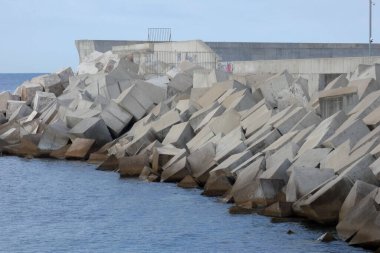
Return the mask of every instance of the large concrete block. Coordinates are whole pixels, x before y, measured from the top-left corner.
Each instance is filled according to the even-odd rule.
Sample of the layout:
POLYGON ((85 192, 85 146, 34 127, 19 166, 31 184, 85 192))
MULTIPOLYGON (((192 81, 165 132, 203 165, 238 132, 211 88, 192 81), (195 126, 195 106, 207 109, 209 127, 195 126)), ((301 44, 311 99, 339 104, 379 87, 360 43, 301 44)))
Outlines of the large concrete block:
POLYGON ((216 153, 216 145, 212 143, 207 143, 206 145, 192 153, 188 156, 188 160, 192 174, 193 177, 198 180, 202 181, 202 183, 205 183, 208 177, 209 172, 215 164, 214 158, 216 153))
POLYGON ((323 146, 333 148, 335 148, 346 141, 346 140, 350 140, 352 144, 353 145, 362 138, 370 132, 368 128, 363 122, 362 120, 348 120, 342 124, 336 131, 333 135, 323 142, 323 146))
POLYGON ((220 98, 227 90, 234 88, 237 90, 246 89, 246 87, 242 84, 236 81, 232 80, 227 81, 215 84, 213 87, 208 90, 197 100, 197 104, 198 104, 202 107, 206 107, 210 105, 220 98))
POLYGON ((34 111, 30 107, 24 104, 19 107, 10 115, 9 119, 10 123, 11 121, 15 121, 27 116, 28 116, 34 111))
POLYGON ((370 94, 360 101, 348 114, 351 118, 359 119, 363 119, 365 117, 375 109, 380 106, 380 91, 375 91, 370 94))
POLYGON ((221 140, 217 142, 216 149, 215 162, 220 163, 224 160, 230 156, 234 154, 240 153, 246 150, 247 148, 243 141, 245 137, 240 127, 239 127, 229 133, 225 136, 221 138, 221 140))
POLYGON ((273 125, 279 132, 283 135, 287 133, 307 114, 307 111, 302 107, 297 107, 290 112, 284 117, 282 118, 273 125))
POLYGON ((153 130, 155 133, 156 137, 160 139, 161 140, 163 140, 168 133, 171 127, 174 125, 182 122, 182 120, 179 115, 179 113, 175 110, 171 110, 163 115, 158 119, 155 121, 153 121, 151 125, 153 130))
POLYGON ((0 93, 0 112, 4 113, 5 112, 6 112, 9 99, 10 100, 18 100, 19 98, 17 96, 13 95, 9 92, 8 91, 4 91, 0 93))
POLYGON ((129 155, 134 155, 138 154, 139 151, 143 149, 156 140, 156 138, 152 129, 149 128, 137 136, 133 138, 133 140, 127 144, 125 148, 125 152, 129 155))
POLYGON ((279 130, 274 129, 274 130, 265 135, 258 139, 247 148, 254 154, 258 152, 263 150, 272 144, 281 137, 281 134, 277 131, 279 130))
POLYGON ((64 87, 60 77, 56 74, 52 73, 54 74, 49 74, 36 77, 31 80, 32 83, 40 84, 44 89, 45 93, 46 92, 54 93, 57 96, 61 95, 65 87, 64 87))
POLYGON ((126 110, 133 115, 136 120, 138 120, 142 118, 146 113, 149 109, 151 109, 153 105, 153 101, 145 94, 144 94, 142 90, 138 88, 139 87, 135 85, 131 87, 122 92, 116 100, 115 98, 115 102, 124 109, 126 110))
POLYGON ((334 170, 324 169, 323 170, 311 167, 310 168, 306 167, 294 167, 290 175, 288 183, 286 189, 286 202, 295 202, 303 196, 307 194, 319 185, 334 177, 335 175, 333 171, 334 170))
POLYGON ((94 139, 78 138, 76 138, 66 152, 65 156, 66 158, 85 159, 87 158, 93 145, 94 145, 95 141, 94 139))
MULTIPOLYGON (((217 117, 221 115, 225 112, 225 108, 221 105, 219 106, 207 114, 203 119, 197 126, 195 130, 196 134, 197 133, 204 127, 210 125, 211 122, 210 121, 217 117)), ((193 122, 194 124, 194 121, 193 122)))
POLYGON ((326 119, 321 122, 310 134, 300 149, 299 153, 302 153, 309 149, 311 149, 319 146, 326 140, 333 135, 338 128, 342 125, 344 121, 346 121, 347 117, 344 112, 340 111, 326 119))
POLYGON ((285 145, 275 152, 271 154, 269 151, 266 155, 266 163, 268 168, 275 167, 276 167, 285 160, 293 161, 295 158, 299 149, 298 145, 291 141, 292 142, 289 142, 285 145))
POLYGON ((34 83, 27 81, 20 86, 21 90, 21 100, 26 101, 28 104, 32 102, 35 95, 37 91, 41 91, 42 92, 44 88, 43 88, 41 84, 37 83, 34 83))
POLYGON ((289 90, 291 84, 294 80, 292 76, 287 72, 289 71, 285 71, 283 72, 278 74, 266 80, 260 87, 260 89, 265 99, 267 104, 272 108, 277 108, 278 104, 279 97, 279 93, 284 90, 289 90))
POLYGON ((103 120, 110 129, 115 136, 119 136, 131 121, 133 117, 129 112, 125 110, 112 100, 111 100, 109 104, 106 107, 101 113, 100 115, 103 120))
MULTIPOLYGON (((210 105, 199 110, 192 114, 192 115, 189 120, 189 122, 194 131, 198 128, 198 126, 203 120, 203 119, 213 111, 219 107, 220 107, 220 103, 216 102, 211 104, 210 105)), ((216 113, 212 114, 215 115, 215 114, 216 113)))
POLYGON ((221 163, 216 167, 210 171, 210 174, 216 173, 220 173, 229 176, 231 176, 232 171, 239 165, 253 156, 251 152, 247 150, 240 153, 234 154, 229 157, 221 163))
POLYGON ((333 223, 338 221, 339 213, 344 201, 349 193, 355 182, 359 180, 372 184, 378 185, 378 182, 376 178, 368 167, 374 160, 372 156, 368 154, 350 166, 341 174, 336 178, 318 187, 294 203, 293 207, 296 212, 300 215, 308 217, 308 218, 321 223, 333 223))
POLYGON ((56 97, 54 93, 50 93, 46 92, 37 91, 35 94, 32 105, 33 105, 33 110, 38 111, 36 112, 41 112, 43 109, 54 101, 56 101, 56 97))
POLYGON ((172 164, 166 168, 165 168, 161 174, 161 182, 178 182, 182 180, 187 176, 191 174, 189 167, 187 163, 187 159, 184 155, 184 157, 177 161, 172 164))
POLYGON ((301 167, 309 167, 316 168, 326 156, 330 153, 332 149, 328 148, 317 148, 313 149, 310 149, 297 156, 296 159, 290 167, 288 171, 289 171, 289 174, 294 168, 301 167))
MULTIPOLYGON (((380 247, 380 236, 378 232, 380 228, 379 223, 377 222, 380 218, 378 208, 379 203, 380 205, 380 194, 379 188, 375 188, 357 203, 355 207, 348 209, 344 217, 337 226, 337 231, 340 238, 349 242, 350 245, 353 245, 365 247, 369 247, 375 249, 380 247)), ((355 189, 352 191, 360 191, 359 189, 355 189)), ((363 193, 368 192, 365 189, 363 193)))
POLYGON ((173 96, 177 94, 186 94, 190 96, 191 89, 193 88, 193 78, 191 75, 184 73, 179 73, 172 79, 168 85, 168 88, 167 93, 168 97, 173 96))
POLYGON ((359 100, 359 101, 369 94, 377 90, 379 90, 380 86, 378 82, 372 78, 367 78, 369 79, 360 79, 352 81, 349 82, 348 86, 352 87, 356 87, 358 92, 357 92, 359 100))
POLYGON ((256 189, 254 182, 259 175, 264 171, 265 167, 265 160, 263 157, 259 157, 257 160, 240 171, 237 177, 236 181, 231 190, 231 195, 233 196, 234 200, 237 205, 252 201, 252 197, 256 189))
POLYGON ((146 154, 142 154, 138 155, 126 157, 123 157, 119 159, 119 163, 118 170, 119 173, 121 178, 130 177, 138 177, 141 173, 145 166, 148 166, 148 158, 146 154))
POLYGON ((208 125, 208 126, 215 135, 219 133, 223 133, 221 134, 226 135, 230 132, 238 127, 240 127, 240 114, 234 110, 230 110, 225 112, 221 115, 212 119, 208 125))
POLYGON ((69 129, 66 127, 65 123, 60 120, 57 121, 47 126, 42 134, 41 138, 38 144, 38 148, 42 150, 57 150, 62 148, 66 146, 69 140, 69 136, 68 133, 69 129))
POLYGON ((171 144, 178 148, 185 148, 187 142, 191 140, 194 136, 194 133, 188 121, 183 123, 180 123, 172 126, 169 131, 162 143, 164 145, 171 144))
POLYGON ((96 140, 96 146, 101 146, 107 143, 108 142, 112 141, 112 138, 107 127, 105 123, 102 119, 98 118, 88 118, 84 119, 72 128, 69 133, 74 136, 76 137, 92 139, 96 140))
POLYGON ((322 121, 321 117, 317 115, 314 111, 311 111, 306 113, 303 118, 298 121, 289 131, 299 131, 307 128, 314 125, 318 125, 322 121))
MULTIPOLYGON (((341 208, 339 215, 339 221, 341 221, 345 219, 353 209, 357 208, 359 202, 363 199, 370 193, 377 188, 375 185, 369 184, 365 182, 359 180, 355 182, 355 183, 345 200, 341 208)), ((344 235, 343 237, 341 231, 339 228, 338 232, 341 239, 346 240, 349 238, 345 236, 344 235)), ((338 227, 341 228, 342 226, 338 224, 338 227)))

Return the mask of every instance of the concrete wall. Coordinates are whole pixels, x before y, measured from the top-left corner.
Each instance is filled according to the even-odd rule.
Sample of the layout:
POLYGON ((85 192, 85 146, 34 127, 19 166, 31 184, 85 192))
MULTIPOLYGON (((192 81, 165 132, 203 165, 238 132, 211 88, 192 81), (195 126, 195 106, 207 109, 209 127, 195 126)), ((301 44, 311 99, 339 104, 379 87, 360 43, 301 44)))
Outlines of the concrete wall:
POLYGON ((380 63, 380 57, 371 57, 371 60, 367 57, 346 57, 342 58, 326 58, 304 59, 273 60, 245 61, 237 61, 229 62, 232 68, 233 74, 256 73, 256 74, 263 73, 277 73, 287 69, 290 73, 305 74, 335 74, 348 73, 354 71, 359 64, 367 64, 380 63))
MULTIPOLYGON (((288 59, 326 58, 339 57, 359 57, 368 55, 368 44, 333 43, 262 43, 240 42, 206 42, 216 53, 222 57, 223 61, 242 61, 265 60, 288 59)), ((373 47, 372 55, 376 56, 380 56, 380 44, 374 44, 373 47)))
MULTIPOLYGON (((328 58, 335 57, 353 57, 368 56, 368 44, 352 44, 340 43, 336 44, 328 43, 262 43, 240 42, 204 42, 221 57, 223 61, 244 61, 263 60, 286 59, 328 58)), ((129 41, 97 40, 77 40, 76 44, 81 60, 86 55, 94 50, 101 52, 105 52, 112 49, 112 46, 128 45, 138 43, 144 43, 147 41, 129 41)), ((380 44, 374 44, 372 52, 374 56, 380 56, 380 44)))

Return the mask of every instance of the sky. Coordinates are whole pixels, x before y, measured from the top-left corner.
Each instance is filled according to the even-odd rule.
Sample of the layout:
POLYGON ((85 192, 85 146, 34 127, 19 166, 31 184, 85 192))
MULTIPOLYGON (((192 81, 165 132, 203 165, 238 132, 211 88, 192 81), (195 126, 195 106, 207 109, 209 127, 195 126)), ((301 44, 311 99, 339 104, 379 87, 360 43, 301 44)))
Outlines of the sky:
MULTIPOLYGON (((79 61, 74 41, 80 39, 143 40, 147 38, 147 28, 152 27, 172 27, 172 40, 200 39, 206 41, 283 42, 320 42, 343 43, 368 43, 368 0, 206 0, 59 0, 0 0, 0 73, 52 72, 67 66, 76 68, 79 61)), ((380 0, 374 0, 379 2, 373 9, 373 38, 380 43, 380 0)))

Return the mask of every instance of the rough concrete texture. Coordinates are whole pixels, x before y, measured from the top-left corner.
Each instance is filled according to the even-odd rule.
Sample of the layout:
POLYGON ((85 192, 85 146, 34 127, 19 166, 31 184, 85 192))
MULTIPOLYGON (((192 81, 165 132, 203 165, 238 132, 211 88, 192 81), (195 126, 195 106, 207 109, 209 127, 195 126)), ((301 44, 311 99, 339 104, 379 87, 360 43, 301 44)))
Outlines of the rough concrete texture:
POLYGON ((336 73, 324 76, 325 81, 318 84, 305 73, 281 72, 277 74, 229 74, 220 69, 205 69, 191 62, 184 62, 175 67, 160 61, 150 63, 140 62, 141 46, 131 46, 127 55, 122 49, 105 53, 94 52, 81 62, 78 74, 67 68, 50 74, 37 77, 21 85, 15 94, 0 92, 0 150, 4 153, 23 156, 48 156, 56 158, 85 159, 108 171, 119 171, 121 177, 137 177, 150 182, 175 182, 183 188, 203 187, 206 196, 221 196, 224 202, 234 202, 233 210, 252 211, 258 207, 267 215, 281 217, 302 216, 321 223, 338 223, 338 234, 353 244, 380 247, 377 226, 369 223, 366 216, 377 219, 372 207, 379 197, 373 191, 379 184, 380 131, 379 120, 380 95, 377 85, 380 77, 379 66, 361 65, 353 73, 336 73), (160 69, 161 74, 150 72, 152 67, 160 69))

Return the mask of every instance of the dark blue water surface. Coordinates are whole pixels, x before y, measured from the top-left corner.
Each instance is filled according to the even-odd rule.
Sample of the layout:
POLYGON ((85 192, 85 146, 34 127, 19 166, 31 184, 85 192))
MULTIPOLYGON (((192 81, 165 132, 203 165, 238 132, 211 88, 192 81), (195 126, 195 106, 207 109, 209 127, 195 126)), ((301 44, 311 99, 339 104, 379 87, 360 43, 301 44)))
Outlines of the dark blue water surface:
MULTIPOLYGON (((45 159, 35 159, 31 160, 15 157, 0 157, 0 252, 156 252, 364 252, 359 248, 353 248, 341 241, 322 243, 315 240, 323 233, 334 229, 311 226, 306 223, 291 222, 285 223, 272 223, 270 218, 257 215, 232 215, 228 213, 229 205, 218 202, 215 198, 207 198, 200 195, 200 190, 187 190, 179 188, 172 184, 148 183, 135 180, 121 180, 116 173, 96 171, 94 166, 81 162, 64 161, 45 159), (293 230, 295 234, 288 235, 287 230, 293 230)), ((0 85, 4 81, 0 73, 0 85)))
POLYGON ((101 172, 94 170, 94 166, 79 162, 34 159, 30 160, 16 157, 0 157, 0 247, 3 252, 360 252, 360 249, 352 248, 340 241, 327 244, 315 241, 326 230, 313 228, 301 223, 271 223, 269 218, 257 215, 230 215, 226 204, 220 203, 215 199, 201 196, 199 190, 189 190, 181 189, 172 184, 148 183, 135 180, 121 180, 116 173, 101 172), (291 235, 286 233, 290 229, 296 233, 291 235))
POLYGON ((0 91, 11 91, 13 92, 16 88, 18 86, 24 82, 24 81, 29 80, 36 76, 40 75, 42 74, 36 73, 16 73, 18 74, 12 73, 0 73, 0 91))

